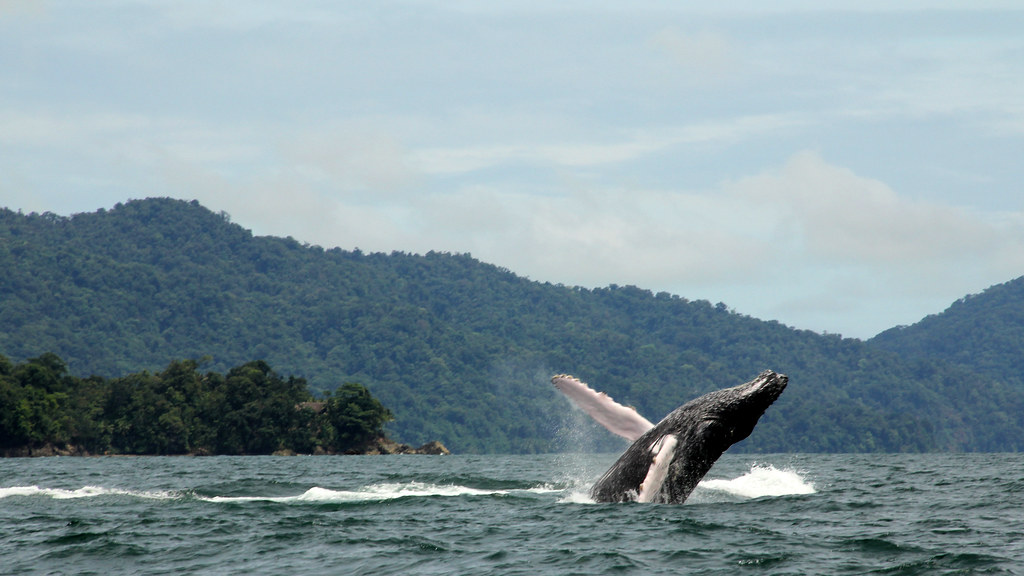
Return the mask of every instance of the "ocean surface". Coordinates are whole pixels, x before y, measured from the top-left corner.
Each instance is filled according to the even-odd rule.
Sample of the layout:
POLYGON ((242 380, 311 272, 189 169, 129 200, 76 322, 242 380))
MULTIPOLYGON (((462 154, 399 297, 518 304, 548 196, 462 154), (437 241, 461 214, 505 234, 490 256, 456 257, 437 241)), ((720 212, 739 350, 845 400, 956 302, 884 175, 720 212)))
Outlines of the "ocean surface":
POLYGON ((0 459, 0 574, 195 574, 238 575, 357 574, 567 575, 578 574, 1024 574, 1024 454, 841 455, 724 455, 685 505, 593 504, 585 492, 616 455, 564 455, 520 456, 131 457, 0 459))

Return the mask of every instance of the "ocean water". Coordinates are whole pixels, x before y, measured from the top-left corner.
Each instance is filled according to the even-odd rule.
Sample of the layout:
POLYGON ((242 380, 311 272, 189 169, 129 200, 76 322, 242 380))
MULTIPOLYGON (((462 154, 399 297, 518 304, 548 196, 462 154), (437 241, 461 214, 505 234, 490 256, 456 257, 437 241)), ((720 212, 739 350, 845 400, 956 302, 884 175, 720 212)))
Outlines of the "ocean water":
POLYGON ((597 504, 586 498, 587 489, 616 455, 473 456, 155 457, 0 459, 0 574, 270 574, 454 574, 477 575, 502 574, 1024 574, 1024 454, 842 455, 724 455, 685 505, 597 504))

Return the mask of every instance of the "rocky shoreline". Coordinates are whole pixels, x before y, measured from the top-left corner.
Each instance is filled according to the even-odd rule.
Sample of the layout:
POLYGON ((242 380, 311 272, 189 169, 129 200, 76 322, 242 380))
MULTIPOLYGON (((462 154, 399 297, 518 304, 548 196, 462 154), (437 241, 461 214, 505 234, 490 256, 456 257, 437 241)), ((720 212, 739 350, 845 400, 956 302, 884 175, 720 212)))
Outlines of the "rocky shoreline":
MULTIPOLYGON (((319 448, 311 455, 392 455, 401 454, 424 455, 449 455, 450 451, 439 441, 434 441, 424 444, 417 448, 407 444, 399 443, 385 437, 378 437, 360 448, 347 450, 343 452, 330 452, 319 448)), ((301 455, 290 450, 276 451, 273 455, 284 456, 301 455)))

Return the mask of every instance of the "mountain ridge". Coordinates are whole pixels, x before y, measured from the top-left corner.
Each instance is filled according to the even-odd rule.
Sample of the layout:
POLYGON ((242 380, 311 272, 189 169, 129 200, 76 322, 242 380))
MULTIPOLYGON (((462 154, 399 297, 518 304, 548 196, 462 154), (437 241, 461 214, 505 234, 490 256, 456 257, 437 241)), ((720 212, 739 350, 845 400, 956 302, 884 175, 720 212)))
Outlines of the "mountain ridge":
POLYGON ((734 448, 753 452, 836 451, 1017 450, 1024 446, 1022 387, 993 370, 985 371, 935 355, 910 354, 885 344, 886 338, 863 341, 796 329, 734 313, 724 305, 619 285, 590 289, 532 281, 464 254, 373 254, 307 245, 290 238, 258 236, 195 202, 159 198, 129 201, 108 210, 65 216, 0 212, 0 352, 18 361, 50 351, 61 356, 72 372, 114 376, 163 366, 174 359, 211 357, 207 369, 218 370, 257 358, 308 380, 312 389, 330 390, 349 380, 365 384, 396 416, 389 433, 411 445, 439 439, 456 452, 534 452, 567 449, 617 449, 618 441, 582 422, 547 382, 554 373, 571 372, 653 420, 703 392, 744 382, 767 367, 790 375, 791 386, 747 441, 734 448))
POLYGON ((980 293, 969 295, 957 300, 941 313, 929 315, 913 325, 895 327, 878 334, 869 341, 873 344, 905 356, 924 358, 941 358, 961 367, 1007 381, 1024 389, 1024 321, 1024 276, 988 287, 980 293))

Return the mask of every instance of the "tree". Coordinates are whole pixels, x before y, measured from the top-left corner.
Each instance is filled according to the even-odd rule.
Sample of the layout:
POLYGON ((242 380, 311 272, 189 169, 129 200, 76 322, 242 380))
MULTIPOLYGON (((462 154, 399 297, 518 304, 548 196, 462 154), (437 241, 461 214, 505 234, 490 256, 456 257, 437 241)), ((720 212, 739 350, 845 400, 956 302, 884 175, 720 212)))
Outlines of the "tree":
POLYGON ((331 444, 334 450, 344 451, 361 447, 374 438, 383 434, 383 426, 394 419, 392 413, 370 394, 369 390, 357 383, 345 383, 326 401, 326 410, 328 422, 333 429, 331 444))

